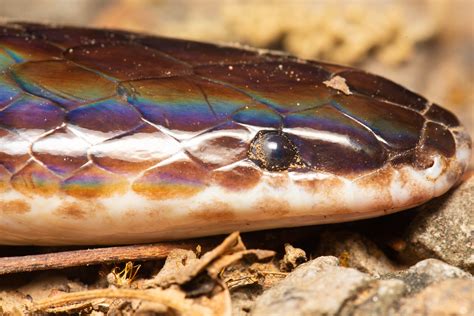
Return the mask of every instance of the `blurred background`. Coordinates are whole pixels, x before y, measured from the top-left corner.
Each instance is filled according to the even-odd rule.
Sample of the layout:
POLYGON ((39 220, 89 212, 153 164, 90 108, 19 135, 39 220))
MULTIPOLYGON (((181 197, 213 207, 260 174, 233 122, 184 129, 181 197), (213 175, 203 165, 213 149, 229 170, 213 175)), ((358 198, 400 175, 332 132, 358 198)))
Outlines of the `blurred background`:
POLYGON ((356 66, 380 74, 404 85, 455 112, 474 135, 474 0, 401 0, 397 1, 379 0, 341 0, 337 1, 309 0, 264 0, 258 1, 240 0, 16 0, 0 0, 0 15, 2 19, 68 24, 92 27, 117 28, 183 38, 215 42, 237 42, 257 47, 284 50, 300 57, 323 60, 356 66))

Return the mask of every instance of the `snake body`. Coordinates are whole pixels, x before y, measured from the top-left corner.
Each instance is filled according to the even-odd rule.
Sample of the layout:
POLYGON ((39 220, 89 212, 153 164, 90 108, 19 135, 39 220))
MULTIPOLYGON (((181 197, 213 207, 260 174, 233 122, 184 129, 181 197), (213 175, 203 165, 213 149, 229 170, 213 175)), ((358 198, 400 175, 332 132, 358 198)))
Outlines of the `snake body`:
POLYGON ((18 23, 0 25, 0 244, 70 245, 135 243, 218 234, 238 230, 244 231, 346 221, 383 215, 415 206, 444 193, 459 180, 468 165, 471 148, 471 139, 452 113, 391 81, 353 68, 305 60, 273 52, 187 41, 119 31, 18 23))

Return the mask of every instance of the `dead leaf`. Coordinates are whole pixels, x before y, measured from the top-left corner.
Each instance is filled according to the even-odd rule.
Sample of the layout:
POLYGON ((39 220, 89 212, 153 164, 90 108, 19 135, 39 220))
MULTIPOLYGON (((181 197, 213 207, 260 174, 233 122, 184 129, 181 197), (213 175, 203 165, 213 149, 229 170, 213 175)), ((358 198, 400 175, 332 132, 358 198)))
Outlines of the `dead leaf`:
POLYGON ((154 278, 144 283, 144 287, 149 288, 158 286, 163 287, 167 287, 173 284, 183 284, 189 281, 207 268, 213 261, 227 253, 232 253, 246 249, 241 240, 238 232, 234 232, 225 239, 222 243, 212 250, 206 253, 198 260, 191 260, 174 274, 167 275, 159 274, 154 278))
POLYGON ((218 282, 218 286, 215 286, 213 292, 208 296, 204 295, 196 299, 199 304, 208 307, 214 311, 215 315, 224 316, 232 316, 232 305, 230 293, 225 283, 219 280, 218 282))
POLYGON ((276 252, 269 250, 265 250, 254 249, 250 250, 245 250, 223 256, 211 263, 207 269, 208 273, 211 277, 216 278, 223 269, 228 266, 232 264, 246 256, 250 255, 254 255, 258 261, 270 258, 274 256, 276 252))
POLYGON ((307 261, 307 259, 305 251, 299 248, 294 248, 291 244, 287 243, 284 245, 285 249, 285 254, 283 258, 280 262, 280 270, 285 272, 289 272, 293 270, 299 265, 307 261))

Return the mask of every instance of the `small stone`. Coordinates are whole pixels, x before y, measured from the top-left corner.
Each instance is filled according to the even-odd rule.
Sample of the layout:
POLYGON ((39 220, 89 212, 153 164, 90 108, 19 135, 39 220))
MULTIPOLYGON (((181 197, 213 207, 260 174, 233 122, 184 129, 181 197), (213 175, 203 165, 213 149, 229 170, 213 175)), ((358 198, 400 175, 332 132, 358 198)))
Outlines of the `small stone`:
POLYGON ((257 299, 251 315, 292 315, 296 316, 301 315, 335 315, 340 309, 344 302, 353 296, 357 291, 361 287, 371 280, 370 276, 354 269, 349 268, 339 267, 337 257, 321 257, 303 264, 298 267, 284 279, 264 293, 257 299))
POLYGON ((298 266, 303 263, 307 261, 307 259, 305 251, 299 248, 296 248, 292 246, 293 245, 287 243, 286 245, 285 243, 285 254, 283 258, 280 263, 280 269, 283 271, 288 272, 292 271, 298 266))
POLYGON ((321 235, 318 249, 316 251, 318 255, 330 255, 338 257, 342 266, 355 268, 363 272, 374 275, 378 275, 396 271, 396 267, 378 247, 375 243, 358 233, 349 231, 338 231, 326 230, 321 235))
POLYGON ((356 296, 346 302, 338 315, 343 316, 369 316, 388 315, 393 310, 394 306, 403 296, 406 292, 406 286, 402 281, 394 279, 392 280, 376 280, 369 283, 366 287, 359 290, 356 296))
POLYGON ((467 279, 449 279, 429 286, 415 295, 402 300, 400 309, 396 315, 452 315, 467 316, 471 315, 474 310, 474 281, 467 279))
POLYGON ((474 242, 473 238, 474 230, 474 173, 470 173, 472 174, 458 187, 443 197, 434 200, 423 206, 422 211, 418 214, 410 225, 406 237, 407 246, 402 255, 412 261, 416 261, 428 258, 436 258, 474 273, 474 242))
POLYGON ((471 274, 453 266, 436 259, 427 259, 419 262, 407 270, 394 273, 390 273, 382 277, 385 279, 393 278, 401 280, 406 284, 408 294, 413 294, 418 292, 430 285, 447 279, 464 278, 468 279, 472 278, 471 274))

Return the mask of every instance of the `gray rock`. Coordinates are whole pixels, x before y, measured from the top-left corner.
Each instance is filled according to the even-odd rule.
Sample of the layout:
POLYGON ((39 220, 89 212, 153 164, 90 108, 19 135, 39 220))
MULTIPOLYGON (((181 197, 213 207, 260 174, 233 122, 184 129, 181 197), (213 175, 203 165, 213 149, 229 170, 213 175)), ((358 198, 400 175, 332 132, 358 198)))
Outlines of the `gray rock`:
POLYGON ((253 309, 251 315, 296 315, 333 315, 337 314, 344 302, 356 294, 358 289, 362 287, 371 280, 370 276, 354 269, 349 268, 339 267, 337 258, 333 257, 319 257, 319 258, 303 264, 298 267, 283 280, 264 293, 257 299, 253 309))
POLYGON ((384 279, 393 279, 391 278, 402 280, 406 285, 408 294, 413 294, 432 284, 448 279, 460 278, 471 279, 472 275, 469 273, 436 259, 426 259, 418 263, 406 270, 394 273, 390 273, 383 276, 384 279))
POLYGON ((373 275, 379 275, 395 271, 396 267, 377 246, 374 242, 356 232, 346 231, 338 231, 326 230, 321 235, 319 245, 317 250, 317 255, 330 255, 338 257, 342 266, 351 267, 373 275))
POLYGON ((340 316, 391 315, 419 315, 444 314, 462 315, 471 308, 473 296, 472 287, 473 278, 471 274, 441 261, 436 259, 428 259, 420 262, 406 270, 384 274, 380 280, 354 269, 338 266, 338 259, 328 256, 319 258, 303 264, 298 267, 284 279, 259 296, 252 307, 250 302, 243 311, 247 311, 251 307, 250 315, 256 316, 265 315, 336 315, 340 316), (458 299, 464 301, 458 306, 454 303, 458 299), (434 298, 438 299, 440 303, 431 302, 434 298), (449 290, 449 284, 453 285, 451 294, 449 290), (446 309, 442 308, 446 303, 446 309))
POLYGON ((410 225, 408 229, 406 237, 407 246, 402 255, 408 258, 412 261, 417 261, 428 258, 436 258, 474 273, 474 197, 474 172, 457 188, 443 197, 434 200, 422 207, 423 211, 418 214, 410 225))
POLYGON ((396 315, 460 315, 473 315, 474 307, 474 281, 471 279, 449 279, 429 286, 415 295, 402 300, 401 306, 396 315))
POLYGON ((366 287, 359 290, 356 296, 345 302, 338 315, 343 316, 372 316, 387 315, 391 312, 398 301, 403 297, 406 292, 406 285, 400 280, 392 279, 390 280, 376 280, 368 283, 366 287))

